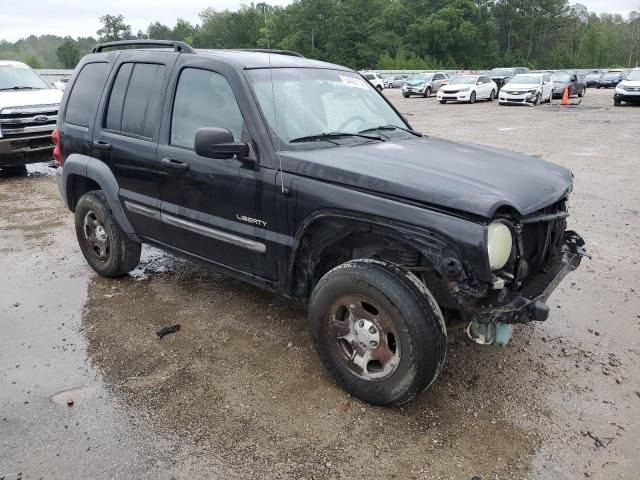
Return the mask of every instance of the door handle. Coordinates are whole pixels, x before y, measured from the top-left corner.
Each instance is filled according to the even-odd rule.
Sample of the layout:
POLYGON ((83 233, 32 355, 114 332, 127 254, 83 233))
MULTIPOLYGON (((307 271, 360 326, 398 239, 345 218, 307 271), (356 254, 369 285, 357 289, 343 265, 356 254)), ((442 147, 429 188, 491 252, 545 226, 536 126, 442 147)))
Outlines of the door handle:
POLYGON ((93 143, 93 147, 97 149, 97 150, 110 151, 112 146, 110 145, 112 144, 102 141, 94 141, 93 143))
POLYGON ((183 161, 178 160, 170 158, 163 158, 161 161, 162 163, 165 167, 184 171, 189 170, 189 164, 183 161))

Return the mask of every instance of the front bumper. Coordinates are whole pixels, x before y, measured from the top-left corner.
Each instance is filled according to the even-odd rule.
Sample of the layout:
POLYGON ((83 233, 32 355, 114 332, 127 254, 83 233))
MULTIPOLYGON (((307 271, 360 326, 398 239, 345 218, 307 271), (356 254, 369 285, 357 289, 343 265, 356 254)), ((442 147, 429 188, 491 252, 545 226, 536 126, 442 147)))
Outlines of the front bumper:
POLYGON ((561 251, 537 274, 531 278, 521 290, 516 291, 505 288, 492 292, 487 298, 483 299, 478 308, 468 312, 464 319, 482 324, 497 323, 527 323, 533 321, 546 321, 551 309, 544 303, 568 273, 578 268, 583 256, 587 256, 584 246, 584 241, 577 233, 567 230, 561 251))
POLYGON ((621 91, 617 88, 614 94, 614 99, 619 100, 630 103, 640 103, 640 91, 621 91))
POLYGON ((501 90, 499 94, 499 103, 504 104, 525 104, 532 105, 537 96, 536 94, 528 92, 522 94, 508 93, 501 90))
POLYGON ((408 95, 422 95, 426 92, 426 88, 425 86, 419 87, 404 87, 403 85, 402 90, 403 94, 408 95))
POLYGON ((30 137, 17 137, 0 138, 0 167, 5 166, 9 166, 24 165, 29 163, 44 162, 52 160, 53 145, 50 134, 42 135, 30 137))
POLYGON ((442 91, 438 93, 437 98, 438 100, 466 102, 470 101, 471 92, 469 91, 465 92, 451 93, 442 92, 442 91))

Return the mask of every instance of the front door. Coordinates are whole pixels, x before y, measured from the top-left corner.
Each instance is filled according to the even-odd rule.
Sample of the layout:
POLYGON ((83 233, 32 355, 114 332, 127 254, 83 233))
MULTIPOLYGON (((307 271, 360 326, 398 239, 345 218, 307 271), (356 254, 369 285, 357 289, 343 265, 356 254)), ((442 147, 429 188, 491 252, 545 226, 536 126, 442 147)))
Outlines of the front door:
POLYGON ((235 158, 224 160, 201 157, 194 152, 194 141, 197 130, 203 127, 217 127, 229 129, 236 141, 249 143, 252 157, 257 160, 255 147, 230 83, 224 75, 199 64, 190 67, 187 61, 175 74, 170 86, 173 106, 169 117, 168 140, 160 145, 158 151, 159 168, 162 174, 162 220, 171 246, 230 268, 273 280, 277 279, 276 250, 279 238, 275 232, 276 171, 263 165, 248 165, 235 158))

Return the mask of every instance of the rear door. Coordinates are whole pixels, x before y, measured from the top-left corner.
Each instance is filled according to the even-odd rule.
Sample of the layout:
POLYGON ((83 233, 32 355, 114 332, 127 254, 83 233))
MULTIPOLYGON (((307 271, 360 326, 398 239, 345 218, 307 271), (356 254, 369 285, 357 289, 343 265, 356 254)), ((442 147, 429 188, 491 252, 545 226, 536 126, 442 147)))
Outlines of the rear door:
POLYGON ((159 241, 167 239, 160 218, 161 203, 159 185, 160 180, 156 155, 158 144, 160 118, 167 81, 178 54, 170 52, 128 52, 124 51, 119 58, 111 79, 109 92, 105 97, 96 126, 93 148, 110 166, 120 187, 119 195, 127 216, 138 235, 159 241))
POLYGON ((446 78, 444 74, 438 73, 434 74, 434 75, 432 83, 433 87, 432 89, 434 93, 438 91, 445 83, 446 85, 446 78))

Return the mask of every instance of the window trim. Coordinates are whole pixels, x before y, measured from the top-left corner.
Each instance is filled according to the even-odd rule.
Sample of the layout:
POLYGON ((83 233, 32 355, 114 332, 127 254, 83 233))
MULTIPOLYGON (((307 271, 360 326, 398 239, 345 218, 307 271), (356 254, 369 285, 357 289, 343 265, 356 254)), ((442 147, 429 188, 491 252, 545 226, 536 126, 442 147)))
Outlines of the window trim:
MULTIPOLYGON (((135 65, 140 64, 156 65, 164 67, 166 77, 168 65, 164 63, 148 61, 125 60, 119 64, 111 82, 108 95, 104 104, 100 126, 101 131, 114 135, 137 139, 145 141, 154 142, 153 134, 149 137, 129 132, 105 128, 112 92, 121 69, 125 65, 130 64, 134 65, 128 77, 123 102, 123 109, 120 115, 121 121, 124 109, 124 101, 129 89, 131 79, 135 70, 135 65)), ((162 104, 163 100, 160 89, 158 93, 158 102, 154 119, 153 131, 155 132, 157 125, 154 124, 157 120, 158 110, 162 111, 162 104)), ((160 87, 165 83, 164 78, 160 87)))

